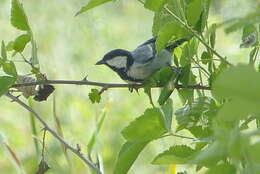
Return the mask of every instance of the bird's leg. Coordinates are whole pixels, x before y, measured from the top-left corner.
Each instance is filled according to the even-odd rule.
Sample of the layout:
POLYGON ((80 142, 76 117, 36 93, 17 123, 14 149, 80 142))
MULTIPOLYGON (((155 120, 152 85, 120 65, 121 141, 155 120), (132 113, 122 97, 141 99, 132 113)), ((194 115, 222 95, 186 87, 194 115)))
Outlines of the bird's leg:
POLYGON ((132 93, 134 89, 139 95, 139 90, 138 92, 139 88, 137 85, 138 84, 129 84, 129 87, 128 88, 131 93, 132 93))

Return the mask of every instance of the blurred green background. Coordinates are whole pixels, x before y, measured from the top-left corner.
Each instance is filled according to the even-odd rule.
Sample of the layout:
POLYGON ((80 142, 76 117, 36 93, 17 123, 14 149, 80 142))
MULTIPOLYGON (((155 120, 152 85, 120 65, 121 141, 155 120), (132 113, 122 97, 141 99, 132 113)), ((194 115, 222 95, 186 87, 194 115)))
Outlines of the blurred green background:
MULTIPOLYGON (((23 0, 24 6, 38 46, 38 52, 41 69, 49 79, 80 80, 86 76, 92 81, 122 83, 120 78, 108 68, 94 65, 107 51, 117 48, 134 49, 137 45, 150 38, 153 18, 153 13, 147 10, 136 0, 123 0, 101 6, 76 17, 73 16, 87 0, 81 0, 67 1, 59 0, 45 1, 47 0, 28 1, 23 0)), ((102 158, 106 173, 112 173, 116 158, 120 148, 124 141, 120 132, 131 120, 143 113, 145 108, 150 107, 148 98, 141 89, 139 94, 130 92, 126 89, 112 89, 105 92, 102 96, 101 104, 92 104, 88 98, 91 87, 85 86, 57 85, 55 90, 57 115, 61 122, 65 138, 71 144, 80 144, 83 152, 86 152, 86 146, 92 134, 95 130, 96 123, 105 106, 108 111, 103 127, 100 132, 95 149, 102 158)), ((0 132, 17 155, 21 161, 26 173, 30 174, 36 171, 39 160, 36 155, 33 142, 29 115, 25 110, 3 96, 0 100, 0 132)), ((77 157, 69 153, 73 166, 69 167, 59 144, 51 135, 47 133, 46 157, 51 168, 47 174, 87 173, 88 169, 77 157)), ((155 174, 168 173, 168 166, 155 166, 150 164, 153 157, 173 144, 188 143, 185 139, 171 138, 153 142, 142 152, 129 173, 155 174)), ((209 24, 221 22, 226 19, 243 15, 254 8, 257 0, 246 1, 228 0, 214 0, 209 24)), ((227 56, 231 62, 247 62, 250 49, 239 49, 241 38, 240 32, 228 35, 224 34, 223 30, 219 29, 217 35, 217 50, 223 55, 227 56)), ((13 40, 21 33, 10 25, 10 0, 0 0, 0 39, 6 42, 13 40)), ((49 97, 48 102, 34 103, 34 107, 52 127, 55 127, 53 116, 53 97, 49 97)), ((12 163, 11 159, 4 150, 0 147, 0 174, 12 174, 19 173, 12 163)), ((19 61, 23 60, 18 55, 12 58, 18 67, 18 73, 22 75, 28 73, 29 67, 19 61)), ((178 108, 181 104, 176 93, 172 96, 174 103, 174 109, 178 108)), ((42 136, 41 125, 37 123, 38 138, 40 143, 42 136)), ((176 166, 179 171, 184 169, 189 170, 186 166, 176 166)), ((152 90, 155 100, 158 94, 158 90, 152 90)), ((31 48, 27 48, 28 54, 31 48)), ((181 134, 188 134, 186 131, 181 134)))

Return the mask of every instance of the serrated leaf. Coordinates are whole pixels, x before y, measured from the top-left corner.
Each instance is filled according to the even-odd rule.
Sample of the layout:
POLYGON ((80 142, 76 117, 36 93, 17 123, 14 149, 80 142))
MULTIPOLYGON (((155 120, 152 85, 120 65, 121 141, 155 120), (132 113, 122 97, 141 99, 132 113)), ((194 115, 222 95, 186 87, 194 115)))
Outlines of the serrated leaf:
POLYGON ((88 96, 89 96, 89 100, 90 99, 92 103, 99 103, 101 99, 101 97, 98 90, 96 89, 91 89, 91 91, 88 96))
POLYGON ((189 125, 191 127, 195 125, 199 121, 202 116, 206 116, 210 122, 217 112, 217 108, 216 104, 214 100, 208 97, 198 97, 200 98, 196 98, 191 104, 186 104, 181 108, 177 110, 176 111, 175 113, 177 121, 179 126, 182 126, 182 129, 189 125))
POLYGON ((206 173, 207 174, 221 174, 219 173, 224 174, 234 174, 238 173, 236 171, 236 169, 233 165, 229 164, 222 164, 215 166, 209 169, 206 173))
POLYGON ((3 59, 3 60, 7 60, 7 56, 6 49, 4 41, 2 41, 1 50, 1 55, 3 59))
POLYGON ((126 174, 137 158, 140 153, 149 142, 150 141, 147 141, 143 142, 126 142, 122 147, 119 153, 114 171, 113 170, 113 174, 126 174))
POLYGON ((126 140, 131 141, 129 142, 138 141, 147 141, 152 140, 158 138, 168 131, 167 130, 165 126, 163 116, 159 108, 154 108, 152 109, 146 109, 146 110, 143 115, 142 115, 135 120, 130 123, 127 127, 123 129, 122 134, 126 140))
POLYGON ((155 157, 155 158, 152 162, 152 164, 158 164, 156 165, 167 164, 187 164, 190 159, 192 158, 196 151, 193 149, 185 145, 176 145, 178 146, 174 146, 170 147, 170 149, 162 153, 155 157))
POLYGON ((15 65, 12 61, 7 61, 2 64, 4 72, 9 75, 14 76, 12 77, 17 77, 17 73, 15 65))
POLYGON ((211 127, 205 127, 205 128, 201 126, 192 126, 194 127, 190 127, 188 130, 195 136, 193 137, 200 138, 205 138, 213 135, 211 134, 213 133, 211 129, 209 128, 211 127))
POLYGON ((144 6, 146 8, 153 11, 158 11, 162 8, 165 1, 166 0, 146 0, 144 6))
POLYGON ((14 84, 16 80, 16 78, 8 76, 0 76, 0 96, 1 96, 7 92, 10 86, 14 84))
POLYGON ((75 16, 76 16, 87 11, 88 11, 88 10, 103 4, 109 2, 113 0, 90 0, 87 4, 80 9, 81 10, 77 12, 75 16))
POLYGON ((29 31, 30 29, 28 22, 28 20, 25 13, 22 5, 19 1, 20 0, 12 0, 11 15, 11 24, 18 29, 25 31, 29 31))
POLYGON ((158 103, 161 105, 163 105, 168 99, 172 93, 175 88, 173 82, 174 81, 170 81, 161 91, 160 95, 158 99, 158 103))
POLYGON ((22 52, 24 49, 27 43, 30 42, 31 38, 32 37, 28 34, 23 34, 16 38, 13 44, 13 49, 18 52, 22 52))

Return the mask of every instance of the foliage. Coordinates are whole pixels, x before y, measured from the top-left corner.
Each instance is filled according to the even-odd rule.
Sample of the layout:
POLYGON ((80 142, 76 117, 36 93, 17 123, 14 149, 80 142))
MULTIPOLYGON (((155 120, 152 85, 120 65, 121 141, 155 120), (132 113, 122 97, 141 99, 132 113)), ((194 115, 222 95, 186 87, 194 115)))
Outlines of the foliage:
MULTIPOLYGON (((144 84, 145 93, 149 96, 153 108, 143 108, 144 112, 121 131, 125 141, 120 150, 113 170, 113 174, 126 174, 139 156, 146 155, 141 153, 150 143, 160 141, 166 137, 173 138, 186 138, 194 141, 180 144, 170 144, 170 148, 155 156, 151 164, 156 165, 173 165, 178 164, 195 166, 197 172, 201 171, 208 174, 227 173, 235 173, 256 174, 260 172, 260 149, 259 136, 260 96, 259 92, 260 86, 259 60, 260 4, 251 12, 245 16, 227 20, 220 24, 209 25, 210 21, 208 18, 210 13, 211 0, 147 0, 143 1, 137 1, 154 14, 152 32, 157 38, 156 43, 156 49, 158 53, 172 43, 184 38, 188 41, 175 48, 172 54, 175 68, 169 67, 163 68, 150 77, 144 84), (226 57, 215 51, 218 39, 217 31, 224 27, 226 34, 241 30, 241 44, 237 51, 243 48, 250 50, 248 62, 237 65, 230 63, 231 59, 226 57), (170 97, 176 90, 182 103, 173 115, 173 101, 170 97), (157 86, 162 87, 156 104, 151 100, 155 95, 150 90, 157 86), (198 84, 210 87, 210 91, 206 92, 198 88, 198 84), (175 134, 188 131, 191 137, 182 136, 175 134), (177 120, 176 128, 172 129, 172 120, 177 120), (253 121, 257 125, 249 125, 253 121)), ((30 65, 26 68, 27 74, 33 75, 36 80, 44 82, 47 78, 39 67, 37 44, 22 4, 17 0, 12 0, 10 24, 23 33, 6 45, 2 40, 0 64, 1 71, 0 82, 0 96, 12 92, 18 77, 24 70, 19 69, 11 58, 17 54, 22 57, 23 63, 30 65), (30 58, 25 57, 27 45, 31 47, 30 58)), ((101 169, 100 153, 92 154, 94 147, 97 142, 98 134, 104 122, 106 113, 105 111, 97 123, 96 128, 87 145, 89 159, 101 169), (96 160, 92 160, 92 156, 97 156, 96 160)), ((90 0, 86 5, 82 7, 76 15, 86 12, 95 7, 105 4, 112 0, 90 0)), ((88 96, 92 104, 101 102, 102 90, 92 89, 88 96)), ((1 143, 5 145, 21 169, 22 165, 13 151, 6 143, 1 143)), ((48 165, 43 158, 44 165, 48 165)), ((107 84, 104 89, 109 89, 107 84)), ((82 151, 79 146, 78 152, 82 151)))

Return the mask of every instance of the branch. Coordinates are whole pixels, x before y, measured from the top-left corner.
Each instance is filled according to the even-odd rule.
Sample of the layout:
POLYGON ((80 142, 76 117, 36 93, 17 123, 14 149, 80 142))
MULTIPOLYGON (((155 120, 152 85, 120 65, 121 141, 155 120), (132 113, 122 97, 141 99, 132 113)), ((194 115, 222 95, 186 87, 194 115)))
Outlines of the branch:
POLYGON ((168 6, 164 6, 164 9, 176 20, 182 25, 196 37, 205 47, 212 51, 212 53, 216 55, 218 57, 223 61, 229 65, 233 65, 231 63, 226 60, 227 59, 223 57, 211 47, 205 42, 195 30, 194 29, 184 22, 176 15, 168 8, 166 7, 168 6))
POLYGON ((85 164, 86 164, 91 168, 97 172, 95 173, 102 174, 102 172, 98 169, 94 163, 93 163, 87 158, 76 148, 75 148, 69 144, 61 137, 52 129, 48 126, 48 125, 42 118, 38 113, 31 108, 18 98, 14 96, 9 93, 4 94, 13 101, 17 103, 21 106, 28 111, 32 113, 39 122, 44 126, 44 130, 48 131, 49 132, 59 141, 63 144, 66 149, 68 149, 76 155, 82 160, 83 160, 85 164))
MULTIPOLYGON (((131 88, 138 89, 143 88, 146 86, 143 84, 123 84, 107 83, 103 83, 85 80, 45 80, 43 81, 38 81, 27 83, 21 83, 12 85, 11 87, 15 88, 20 87, 37 85, 46 84, 54 84, 73 85, 80 85, 95 86, 100 87, 104 89, 115 88, 131 88)), ((178 89, 184 88, 193 89, 207 90, 211 90, 211 88, 207 86, 195 85, 190 85, 186 86, 182 85, 176 85, 175 88, 178 89)), ((157 85, 159 86, 155 86, 152 88, 157 88, 164 87, 161 85, 157 85)))

